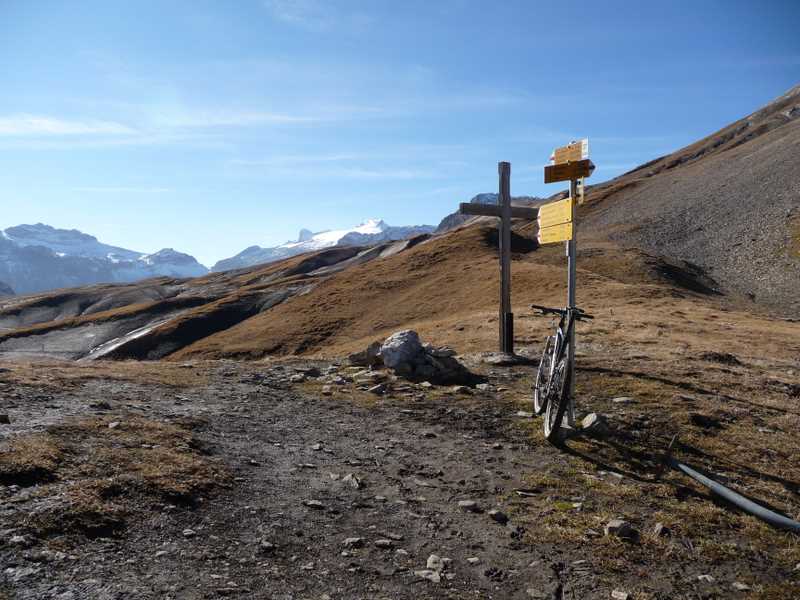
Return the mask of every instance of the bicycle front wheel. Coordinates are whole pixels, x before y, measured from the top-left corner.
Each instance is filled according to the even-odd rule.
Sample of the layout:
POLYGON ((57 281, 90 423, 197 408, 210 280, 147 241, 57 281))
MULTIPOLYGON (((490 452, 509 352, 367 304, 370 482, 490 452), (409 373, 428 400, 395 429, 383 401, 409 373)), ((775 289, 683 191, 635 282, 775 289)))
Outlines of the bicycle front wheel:
POLYGON ((533 389, 533 405, 535 414, 540 415, 544 412, 547 405, 547 390, 551 374, 554 349, 554 340, 553 336, 548 336, 538 368, 533 389))
POLYGON ((544 420, 544 430, 545 438, 552 443, 555 443, 558 439, 560 428, 569 403, 569 389, 568 380, 569 376, 568 361, 568 347, 564 354, 555 367, 550 384, 545 417, 544 420))

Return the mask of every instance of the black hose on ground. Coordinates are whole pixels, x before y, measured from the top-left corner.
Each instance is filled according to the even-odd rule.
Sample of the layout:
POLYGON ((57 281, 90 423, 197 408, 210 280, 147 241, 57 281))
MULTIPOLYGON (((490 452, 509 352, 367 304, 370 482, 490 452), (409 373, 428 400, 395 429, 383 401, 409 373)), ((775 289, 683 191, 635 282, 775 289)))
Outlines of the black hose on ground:
POLYGON ((715 481, 686 465, 672 458, 672 452, 678 441, 678 435, 674 435, 663 457, 656 479, 660 478, 663 473, 663 469, 667 466, 680 471, 706 487, 714 493, 728 502, 748 513, 775 527, 796 533, 800 533, 800 522, 779 514, 760 505, 715 481))
POLYGON ((706 487, 717 495, 746 512, 778 528, 800 533, 800 522, 779 514, 756 503, 700 473, 688 466, 673 459, 668 459, 669 465, 687 475, 706 487))

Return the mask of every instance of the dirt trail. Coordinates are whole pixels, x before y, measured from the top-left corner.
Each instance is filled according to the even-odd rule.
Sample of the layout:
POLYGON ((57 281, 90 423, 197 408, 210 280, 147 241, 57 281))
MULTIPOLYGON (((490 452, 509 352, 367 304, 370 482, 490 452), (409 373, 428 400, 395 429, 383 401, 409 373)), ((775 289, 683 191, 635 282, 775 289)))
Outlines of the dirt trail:
MULTIPOLYGON (((537 459, 522 436, 509 430, 514 408, 506 402, 488 408, 470 400, 449 405, 424 401, 401 402, 386 400, 368 408, 337 398, 317 398, 293 391, 282 380, 281 373, 243 367, 223 366, 208 386, 187 392, 108 381, 89 381, 73 394, 47 396, 47 410, 32 416, 30 424, 47 425, 43 412, 91 413, 91 403, 106 399, 112 406, 108 413, 124 427, 127 418, 138 412, 156 420, 190 415, 208 422, 199 433, 211 452, 230 466, 236 479, 232 491, 219 493, 195 508, 164 505, 120 539, 94 539, 74 551, 80 557, 30 565, 19 553, 3 549, 7 593, 13 598, 214 598, 223 595, 258 598, 383 597, 528 597, 529 587, 550 597, 560 585, 552 561, 521 540, 521 530, 494 521, 486 511, 503 506, 502 498, 525 485, 518 476, 536 465, 537 459), (431 553, 450 560, 437 585, 413 573, 424 569, 431 553), (475 500, 481 512, 468 512, 458 506, 458 500, 475 500), (345 538, 364 538, 352 549, 343 545, 345 538), (187 538, 181 533, 189 527, 196 534, 187 538), (265 553, 262 540, 275 546, 265 553), (481 560, 475 566, 466 560, 475 557, 481 560)), ((42 542, 61 546, 56 539, 42 542)))
MULTIPOLYGON (((17 368, 0 375, 0 413, 8 413, 13 424, 0 427, 0 477, 8 443, 44 431, 65 448, 52 478, 30 485, 0 484, 0 599, 154 599, 193 600, 227 597, 269 599, 476 598, 607 599, 613 590, 627 591, 631 600, 678 598, 789 598, 797 589, 797 541, 715 503, 704 492, 677 478, 652 481, 653 460, 664 442, 664 415, 639 412, 636 403, 607 406, 621 429, 611 440, 574 440, 562 451, 541 441, 539 420, 524 416, 531 367, 484 368, 490 387, 467 394, 394 380, 386 396, 373 396, 353 384, 333 385, 333 395, 323 395, 323 384, 345 368, 325 377, 328 363, 295 360, 289 363, 208 362, 191 365, 124 363, 17 368), (77 516, 99 519, 107 525, 75 532, 72 512, 45 532, 34 527, 42 511, 60 510, 74 489, 100 489, 100 498, 77 516), (603 536, 603 524, 622 516, 641 533, 634 542, 603 536), (97 507, 107 500, 123 507, 127 497, 130 512, 120 526, 97 507), (105 473, 98 438, 131 473, 105 473), (147 463, 159 447, 172 444, 178 454, 164 453, 162 471, 147 463), (224 467, 224 485, 209 489, 203 482, 224 467), (95 444, 75 470, 66 471, 87 444, 95 444), (156 439, 130 437, 144 422, 156 439), (668 525, 666 538, 649 533, 657 520, 668 525), (88 430, 59 430, 71 422, 92 423, 88 430), (144 497, 134 474, 153 484, 144 497), (165 481, 164 472, 185 478, 184 483, 165 481), (192 438, 175 428, 191 422, 192 438), (124 458, 132 451, 141 465, 124 458)), ((680 377, 673 383, 646 360, 631 360, 623 374, 584 360, 583 385, 628 385, 642 402, 661 402, 672 387, 685 394, 680 377)), ((772 462, 793 468, 794 461, 777 445, 765 465, 751 460, 747 469, 709 454, 713 463, 757 498, 774 489, 784 506, 796 506, 797 490, 772 462), (767 487, 752 487, 753 476, 767 487)), ((729 402, 736 400, 735 381, 714 384, 729 402)), ((586 399, 582 410, 611 402, 605 395, 586 399)), ((718 399, 697 396, 690 401, 695 411, 718 399)), ((765 418, 767 407, 752 411, 758 423, 765 418)))

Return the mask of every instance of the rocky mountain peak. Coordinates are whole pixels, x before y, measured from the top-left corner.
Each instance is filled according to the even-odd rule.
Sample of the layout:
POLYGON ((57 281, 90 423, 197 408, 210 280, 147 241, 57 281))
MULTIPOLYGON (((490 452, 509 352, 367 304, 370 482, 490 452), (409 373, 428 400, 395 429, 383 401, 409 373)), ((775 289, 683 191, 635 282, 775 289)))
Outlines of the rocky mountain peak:
POLYGON ((19 243, 24 243, 27 245, 35 245, 38 241, 42 245, 46 245, 54 243, 65 244, 98 243, 98 241, 95 237, 75 229, 58 229, 42 223, 34 224, 23 224, 16 226, 10 227, 4 230, 5 237, 13 239, 19 243))
MULTIPOLYGON (((98 283, 129 282, 156 276, 193 277, 204 275, 209 271, 189 255, 168 247, 151 254, 104 244, 95 237, 74 229, 60 229, 41 223, 10 227, 3 231, 0 242, 0 280, 9 284, 14 291, 23 294, 65 287, 73 287, 98 283)), ((0 287, 0 294, 6 293, 0 287)))

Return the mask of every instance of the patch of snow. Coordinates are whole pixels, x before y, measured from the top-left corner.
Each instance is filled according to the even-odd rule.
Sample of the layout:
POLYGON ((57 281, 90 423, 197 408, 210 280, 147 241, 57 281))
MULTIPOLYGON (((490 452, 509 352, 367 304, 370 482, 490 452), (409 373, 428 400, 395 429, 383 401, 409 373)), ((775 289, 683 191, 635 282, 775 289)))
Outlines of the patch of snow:
POLYGON ((431 233, 435 228, 431 226, 390 227, 381 219, 370 219, 353 228, 347 229, 329 230, 313 233, 305 229, 300 232, 297 241, 290 241, 275 247, 264 248, 257 246, 249 247, 233 257, 219 261, 211 268, 214 272, 271 262, 307 252, 320 250, 340 245, 367 245, 404 239, 417 235, 431 233))
POLYGON ((321 249, 334 246, 343 238, 350 233, 355 233, 369 235, 373 235, 381 233, 387 228, 386 224, 380 219, 370 219, 354 228, 341 230, 331 230, 315 233, 303 240, 299 240, 296 242, 288 242, 280 246, 289 249, 293 249, 303 247, 304 251, 321 249))

